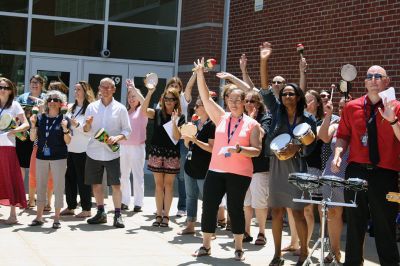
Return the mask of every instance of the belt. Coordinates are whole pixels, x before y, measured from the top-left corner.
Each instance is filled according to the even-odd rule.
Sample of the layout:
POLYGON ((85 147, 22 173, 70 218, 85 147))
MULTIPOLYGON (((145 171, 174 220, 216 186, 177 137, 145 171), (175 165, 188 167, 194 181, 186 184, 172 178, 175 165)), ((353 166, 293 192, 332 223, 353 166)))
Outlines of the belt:
POLYGON ((373 170, 378 169, 378 166, 372 164, 366 163, 353 163, 360 167, 367 170, 373 170))

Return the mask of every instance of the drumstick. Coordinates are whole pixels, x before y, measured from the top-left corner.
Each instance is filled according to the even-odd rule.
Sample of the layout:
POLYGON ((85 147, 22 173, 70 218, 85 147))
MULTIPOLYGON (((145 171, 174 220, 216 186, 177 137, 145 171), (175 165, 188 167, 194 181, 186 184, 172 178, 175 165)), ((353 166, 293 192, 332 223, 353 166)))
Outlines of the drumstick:
POLYGON ((334 88, 332 85, 331 90, 330 101, 332 101, 333 97, 334 88))

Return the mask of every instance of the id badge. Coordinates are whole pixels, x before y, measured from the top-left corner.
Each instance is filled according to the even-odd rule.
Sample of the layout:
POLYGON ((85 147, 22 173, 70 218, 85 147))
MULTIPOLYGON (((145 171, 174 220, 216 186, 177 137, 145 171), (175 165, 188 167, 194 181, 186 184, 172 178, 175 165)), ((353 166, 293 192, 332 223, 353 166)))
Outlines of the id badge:
POLYGON ((226 157, 231 157, 231 153, 229 152, 228 152, 224 154, 225 157, 228 158, 226 157))
POLYGON ((188 159, 186 160, 191 160, 192 158, 192 151, 189 151, 187 154, 186 158, 188 159))
POLYGON ((361 137, 361 142, 364 147, 367 147, 368 145, 368 135, 366 131, 361 137))
POLYGON ((50 156, 51 155, 50 148, 49 147, 45 147, 44 146, 43 151, 44 156, 50 156))

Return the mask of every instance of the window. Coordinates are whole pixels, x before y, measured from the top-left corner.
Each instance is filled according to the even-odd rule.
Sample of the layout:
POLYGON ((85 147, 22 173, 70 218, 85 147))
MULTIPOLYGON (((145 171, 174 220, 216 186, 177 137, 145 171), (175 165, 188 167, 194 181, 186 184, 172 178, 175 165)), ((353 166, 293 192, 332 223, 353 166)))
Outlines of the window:
POLYGON ((22 94, 24 91, 25 66, 25 56, 12 55, 0 54, 0 76, 5 77, 9 79, 15 83, 17 87, 17 95, 22 94))
POLYGON ((1 0, 0 3, 0 11, 12 12, 23 13, 27 13, 28 11, 29 0, 1 0))
POLYGON ((0 16, 0 49, 9 50, 13 50, 26 51, 26 42, 27 22, 27 18, 12 17, 4 16, 0 16))
POLYGON ((55 16, 77 18, 85 19, 104 20, 104 12, 105 0, 35 0, 33 6, 33 13, 41 15, 55 16))

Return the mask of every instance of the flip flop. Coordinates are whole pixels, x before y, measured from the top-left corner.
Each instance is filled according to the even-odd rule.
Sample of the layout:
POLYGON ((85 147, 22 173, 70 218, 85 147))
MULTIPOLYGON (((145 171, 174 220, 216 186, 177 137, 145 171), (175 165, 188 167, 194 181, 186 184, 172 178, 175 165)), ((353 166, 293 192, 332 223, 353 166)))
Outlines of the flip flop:
POLYGON ((283 252, 295 252, 297 249, 290 245, 286 247, 280 250, 283 252))
POLYGON ((263 233, 259 233, 256 240, 255 241, 255 245, 262 245, 262 246, 266 244, 266 238, 264 234, 263 233))
POLYGON ((28 225, 31 226, 41 226, 45 223, 42 221, 34 220, 28 225))
POLYGON ((185 231, 185 229, 183 230, 179 232, 178 231, 178 235, 194 235, 195 233, 195 231, 185 231))
POLYGON ((192 254, 193 257, 195 257, 210 256, 211 254, 211 248, 208 248, 208 249, 203 246, 201 247, 192 254))
POLYGON ((61 227, 61 226, 60 222, 54 222, 52 226, 53 229, 60 229, 61 227))

